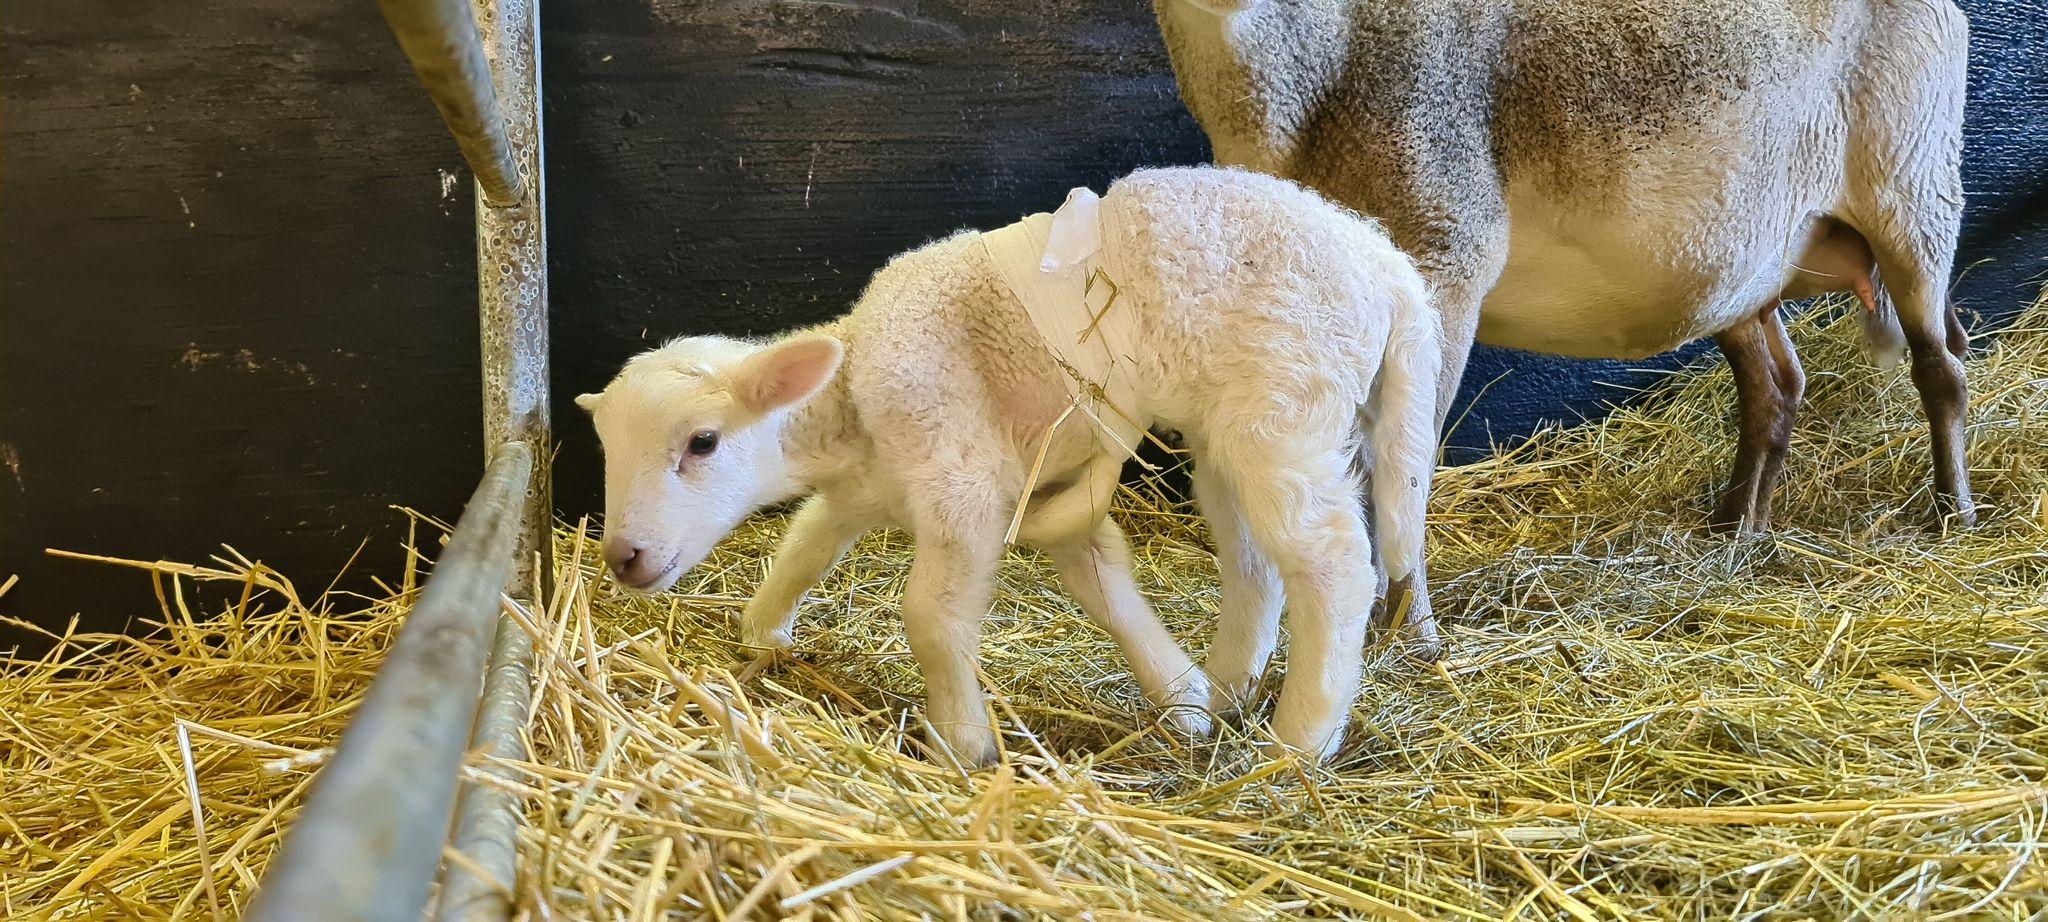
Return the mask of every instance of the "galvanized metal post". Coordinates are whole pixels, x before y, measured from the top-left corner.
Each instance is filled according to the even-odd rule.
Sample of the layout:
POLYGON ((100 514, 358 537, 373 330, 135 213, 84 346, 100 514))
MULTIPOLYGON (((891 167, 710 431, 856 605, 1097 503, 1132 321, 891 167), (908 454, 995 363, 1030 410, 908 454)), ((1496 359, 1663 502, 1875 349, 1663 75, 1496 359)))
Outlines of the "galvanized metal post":
MULTIPOLYGON (((477 209, 480 332, 482 345, 484 423, 487 442, 519 440, 533 447, 537 468, 526 497, 526 527, 517 549, 512 594, 539 607, 550 591, 552 523, 548 313, 539 23, 539 0, 474 0, 485 52, 498 79, 507 132, 528 194, 508 207, 497 207, 480 194, 477 209)), ((435 916, 441 922, 503 922, 512 913, 521 802, 504 791, 473 783, 464 788, 451 847, 466 859, 446 865, 435 916)), ((471 749, 514 760, 525 756, 524 730, 529 718, 531 641, 519 626, 502 617, 471 749)), ((503 771, 487 764, 481 771, 503 771)))
MULTIPOLYGON (((510 917, 515 899, 517 834, 521 818, 519 799, 503 791, 470 783, 461 794, 452 846, 468 863, 450 863, 445 871, 434 917, 441 922, 501 922, 510 917)), ((525 755, 523 734, 530 711, 532 642, 523 629, 510 619, 501 617, 471 748, 514 760, 525 755)), ((503 775, 495 767, 481 766, 478 771, 503 775)))
POLYGON ((521 758, 530 704, 531 639, 500 611, 505 592, 537 602, 545 598, 552 564, 546 243, 544 224, 538 0, 379 0, 384 13, 476 175, 480 327, 487 471, 437 566, 249 907, 251 921, 419 920, 454 819, 454 847, 467 858, 444 871, 437 918, 502 922, 511 911, 520 803, 504 792, 471 785, 453 811, 466 749, 487 750, 506 760, 521 758))
POLYGON ((523 195, 517 155, 507 137, 490 70, 471 13, 471 0, 379 0, 380 8, 489 200, 502 206, 517 202, 523 195))
POLYGON ((471 499, 427 583, 327 764, 323 767, 279 854, 273 860, 245 917, 253 922, 355 922, 359 920, 417 920, 424 906, 446 836, 467 738, 476 719, 478 686, 497 626, 535 456, 523 443, 504 444, 471 499))
POLYGON ((506 130, 529 194, 509 207, 494 207, 480 196, 476 214, 483 377, 482 396, 486 445, 515 440, 527 442, 534 450, 538 467, 530 489, 528 531, 521 545, 514 595, 526 599, 541 598, 551 569, 534 561, 546 561, 551 533, 548 296, 546 253, 543 136, 541 116, 538 0, 475 0, 485 53, 498 77, 506 130))

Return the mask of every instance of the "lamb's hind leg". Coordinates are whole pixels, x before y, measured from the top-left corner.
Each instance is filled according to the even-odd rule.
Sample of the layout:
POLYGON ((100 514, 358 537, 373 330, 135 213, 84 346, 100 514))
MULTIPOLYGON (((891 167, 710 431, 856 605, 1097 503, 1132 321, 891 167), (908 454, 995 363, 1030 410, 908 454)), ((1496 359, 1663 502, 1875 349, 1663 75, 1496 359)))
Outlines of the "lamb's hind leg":
POLYGON ((1289 664, 1272 724, 1279 744, 1323 760, 1335 752, 1360 686, 1364 642, 1375 590, 1375 573, 1348 449, 1339 434, 1308 433, 1289 440, 1238 439, 1212 450, 1201 462, 1218 466, 1233 490, 1253 538, 1278 569, 1284 584, 1292 643, 1289 664))
POLYGON ((1185 733, 1204 736, 1212 729, 1208 678, 1163 625, 1139 591, 1130 568, 1129 553, 1124 534, 1114 523, 1104 518, 1088 537, 1046 548, 1066 587, 1094 623, 1110 634, 1125 655, 1138 684, 1152 703, 1164 710, 1170 725, 1185 733))
MULTIPOLYGON (((1488 124, 1481 118, 1454 118, 1437 129, 1415 137, 1416 144, 1385 148, 1370 144, 1361 154, 1387 158, 1348 169, 1338 176, 1301 177, 1331 197, 1363 213, 1377 216, 1400 249, 1410 254, 1429 285, 1432 305, 1439 315, 1444 348, 1437 384, 1437 426, 1446 426, 1479 330, 1482 304, 1504 270, 1508 253, 1509 223, 1504 184, 1493 157, 1488 124)), ((1440 656, 1441 643, 1427 593, 1426 563, 1411 579, 1384 587, 1387 618, 1402 613, 1400 637, 1413 655, 1426 660, 1440 656)), ((1467 114, 1489 110, 1490 83, 1453 75, 1440 87, 1445 99, 1463 99, 1451 108, 1467 114)), ((1366 503, 1371 491, 1362 489, 1360 503, 1366 503)))
POLYGON ((1209 525, 1216 551, 1220 582, 1219 613, 1205 663, 1213 692, 1211 710, 1222 715, 1244 707, 1265 672, 1276 647, 1283 599, 1279 574, 1252 538, 1232 488, 1213 463, 1198 459, 1191 478, 1199 507, 1209 525))

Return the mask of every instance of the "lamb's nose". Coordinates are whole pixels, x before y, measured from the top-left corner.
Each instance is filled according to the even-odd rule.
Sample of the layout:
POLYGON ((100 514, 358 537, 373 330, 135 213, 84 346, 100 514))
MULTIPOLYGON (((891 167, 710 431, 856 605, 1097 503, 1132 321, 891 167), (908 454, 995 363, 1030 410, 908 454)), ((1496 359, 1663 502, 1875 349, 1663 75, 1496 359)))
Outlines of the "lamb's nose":
POLYGON ((604 554, 607 564, 615 576, 622 582, 634 583, 638 575, 633 572, 634 566, 640 559, 645 548, 622 542, 606 542, 604 549, 604 554))

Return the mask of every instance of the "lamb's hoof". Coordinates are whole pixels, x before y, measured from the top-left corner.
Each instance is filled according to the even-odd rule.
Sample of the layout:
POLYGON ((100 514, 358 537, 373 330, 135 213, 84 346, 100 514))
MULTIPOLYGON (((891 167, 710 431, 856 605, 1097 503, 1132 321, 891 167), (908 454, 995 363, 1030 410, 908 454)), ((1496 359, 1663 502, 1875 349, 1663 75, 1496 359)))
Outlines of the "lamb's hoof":
POLYGON ((955 724, 948 733, 932 726, 926 738, 934 753, 934 760, 942 764, 957 763, 960 768, 969 771, 984 769, 996 765, 1000 760, 1000 750, 993 727, 955 724))
POLYGON ((793 628, 782 627, 762 630, 748 628, 742 630, 741 642, 744 646, 775 651, 785 651, 794 647, 793 628))
POLYGON ((1215 720, 1233 724, 1239 722, 1252 705, 1257 682, 1253 680, 1211 684, 1205 709, 1215 720))
POLYGON ((1336 732, 1328 734, 1319 742, 1305 738, 1288 739, 1291 734, 1282 734, 1280 738, 1262 745, 1262 752, 1269 761, 1295 760, 1310 765, 1319 765, 1329 761, 1341 746, 1344 734, 1341 729, 1336 732))
POLYGON ((1185 675, 1169 684, 1158 703, 1163 712, 1161 720, 1170 729, 1184 736, 1205 737, 1214 731, 1214 717, 1211 707, 1214 687, 1207 673, 1195 666, 1185 675))
POLYGON ((1943 532, 1958 531, 1972 529, 1978 524, 1977 508, 1973 503, 1959 507, 1951 501, 1942 505, 1945 512, 1940 521, 1943 532))
POLYGON ((1180 737, 1196 739, 1208 738, 1215 732, 1215 718, 1205 707, 1194 705, 1173 705, 1166 709, 1161 718, 1162 723, 1172 732, 1180 737))

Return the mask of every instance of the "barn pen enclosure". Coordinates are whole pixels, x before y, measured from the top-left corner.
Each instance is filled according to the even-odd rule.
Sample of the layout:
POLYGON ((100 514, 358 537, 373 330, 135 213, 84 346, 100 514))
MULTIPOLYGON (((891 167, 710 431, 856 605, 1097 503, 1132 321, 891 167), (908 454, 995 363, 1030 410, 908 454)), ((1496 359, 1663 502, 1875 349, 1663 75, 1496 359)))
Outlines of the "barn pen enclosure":
POLYGON ((145 5, 93 0, 0 7, 0 919, 346 920, 2048 919, 2048 54, 2048 7, 2013 2, 1424 0, 346 0, 145 5), (1420 512, 1423 569, 1403 565, 1399 496, 1420 512), (1406 418, 1421 435, 1406 478, 1385 445, 1406 418))

